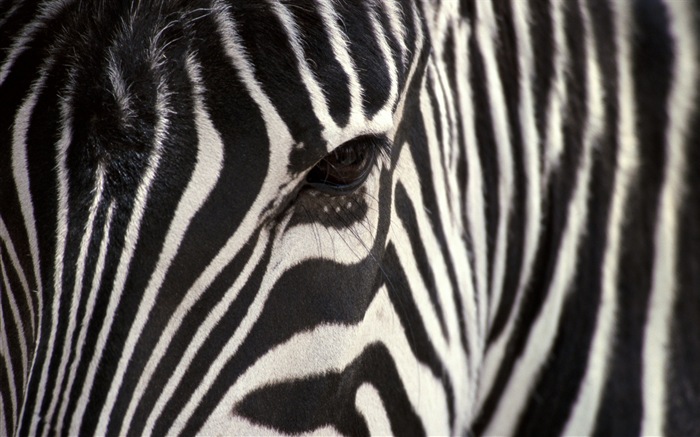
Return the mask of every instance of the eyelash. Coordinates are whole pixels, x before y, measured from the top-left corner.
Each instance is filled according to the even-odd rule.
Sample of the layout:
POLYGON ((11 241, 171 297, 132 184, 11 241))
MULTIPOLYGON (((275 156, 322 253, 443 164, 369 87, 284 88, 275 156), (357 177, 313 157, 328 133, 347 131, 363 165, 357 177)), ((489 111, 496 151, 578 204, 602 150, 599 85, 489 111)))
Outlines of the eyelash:
POLYGON ((343 144, 319 161, 309 172, 306 179, 307 186, 318 191, 331 195, 349 195, 363 185, 369 175, 375 167, 380 165, 381 160, 388 162, 390 158, 391 144, 386 136, 365 135, 358 137, 343 144))

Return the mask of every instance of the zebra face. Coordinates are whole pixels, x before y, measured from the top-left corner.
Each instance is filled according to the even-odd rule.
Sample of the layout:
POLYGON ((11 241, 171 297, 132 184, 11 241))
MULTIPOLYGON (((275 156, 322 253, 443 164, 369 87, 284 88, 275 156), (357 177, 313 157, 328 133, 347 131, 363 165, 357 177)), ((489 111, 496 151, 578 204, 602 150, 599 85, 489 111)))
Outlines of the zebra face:
POLYGON ((700 3, 674 0, 500 0, 496 1, 338 0, 0 0, 0 435, 346 434, 351 435, 700 435, 700 337, 696 336, 700 314, 700 175, 692 165, 700 160, 700 3))
MULTIPOLYGON (((390 399, 396 413, 390 426, 447 431, 466 427, 466 411, 456 411, 453 396, 466 397, 466 357, 452 357, 451 379, 422 327, 410 289, 437 254, 438 269, 451 269, 452 284, 428 275, 430 290, 440 288, 450 297, 456 273, 439 252, 440 241, 419 242, 419 233, 433 233, 422 198, 448 189, 431 181, 431 162, 440 157, 439 141, 424 112, 432 97, 425 88, 430 50, 421 9, 409 3, 380 2, 355 6, 332 1, 228 4, 216 1, 186 5, 144 1, 130 5, 70 3, 38 13, 43 24, 30 33, 37 47, 20 49, 5 84, 3 101, 17 101, 13 135, 3 192, 17 193, 3 201, 3 233, 12 261, 3 263, 13 293, 27 301, 22 356, 6 426, 34 433, 173 433, 281 430, 300 432, 318 429, 364 434, 386 422, 382 399, 390 399), (418 419, 419 411, 437 411, 427 423, 418 419)), ((460 320, 443 320, 439 307, 430 329, 449 330, 459 342, 460 320)), ((418 297, 427 303, 437 298, 425 292, 418 297)))

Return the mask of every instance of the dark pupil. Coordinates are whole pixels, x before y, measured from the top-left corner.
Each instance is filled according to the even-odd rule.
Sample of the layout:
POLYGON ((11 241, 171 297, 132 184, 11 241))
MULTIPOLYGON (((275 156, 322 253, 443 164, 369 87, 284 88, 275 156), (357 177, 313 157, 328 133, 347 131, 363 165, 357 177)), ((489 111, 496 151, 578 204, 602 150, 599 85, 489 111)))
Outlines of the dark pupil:
POLYGON ((340 187, 352 185, 356 182, 362 182, 371 168, 371 157, 372 146, 364 142, 350 142, 345 145, 340 147, 316 164, 307 177, 307 181, 312 184, 322 184, 340 187))
POLYGON ((334 152, 331 156, 332 159, 340 165, 345 166, 356 165, 360 161, 361 161, 364 154, 357 150, 357 147, 353 147, 349 148, 342 147, 334 152))

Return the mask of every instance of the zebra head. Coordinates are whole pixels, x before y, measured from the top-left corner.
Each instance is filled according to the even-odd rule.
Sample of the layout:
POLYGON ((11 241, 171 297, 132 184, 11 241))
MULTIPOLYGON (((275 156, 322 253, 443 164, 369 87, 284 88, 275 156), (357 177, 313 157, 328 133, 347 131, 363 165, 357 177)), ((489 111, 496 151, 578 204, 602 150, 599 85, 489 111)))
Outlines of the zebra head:
POLYGON ((432 56, 443 55, 431 42, 424 8, 411 2, 369 2, 357 5, 329 1, 311 2, 62 2, 35 8, 23 4, 9 14, 4 27, 24 20, 2 65, 3 133, 2 268, 4 297, 14 312, 2 329, 11 354, 3 386, 4 430, 23 433, 171 434, 323 430, 348 433, 416 431, 466 433, 473 388, 467 351, 478 347, 466 334, 479 331, 463 228, 465 167, 455 115, 454 78, 432 56))
POLYGON ((421 1, 413 0, 193 0, 88 1, 78 0, 6 0, 0 3, 0 435, 98 434, 192 434, 687 435, 699 435, 700 205, 700 135, 700 12, 697 2, 662 0, 421 1))

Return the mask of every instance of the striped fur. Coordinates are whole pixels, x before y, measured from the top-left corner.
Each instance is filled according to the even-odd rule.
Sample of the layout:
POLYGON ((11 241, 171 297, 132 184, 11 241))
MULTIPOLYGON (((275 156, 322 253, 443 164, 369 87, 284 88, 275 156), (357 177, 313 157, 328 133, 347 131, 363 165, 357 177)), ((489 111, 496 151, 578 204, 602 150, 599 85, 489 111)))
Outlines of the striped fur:
POLYGON ((255 434, 700 435, 700 176, 696 170, 700 157, 700 4, 689 1, 658 0, 418 1, 144 0, 133 2, 65 0, 0 2, 0 435, 105 434, 255 434), (332 197, 305 185, 307 173, 328 153, 356 138, 386 143, 365 183, 356 192, 332 197))

